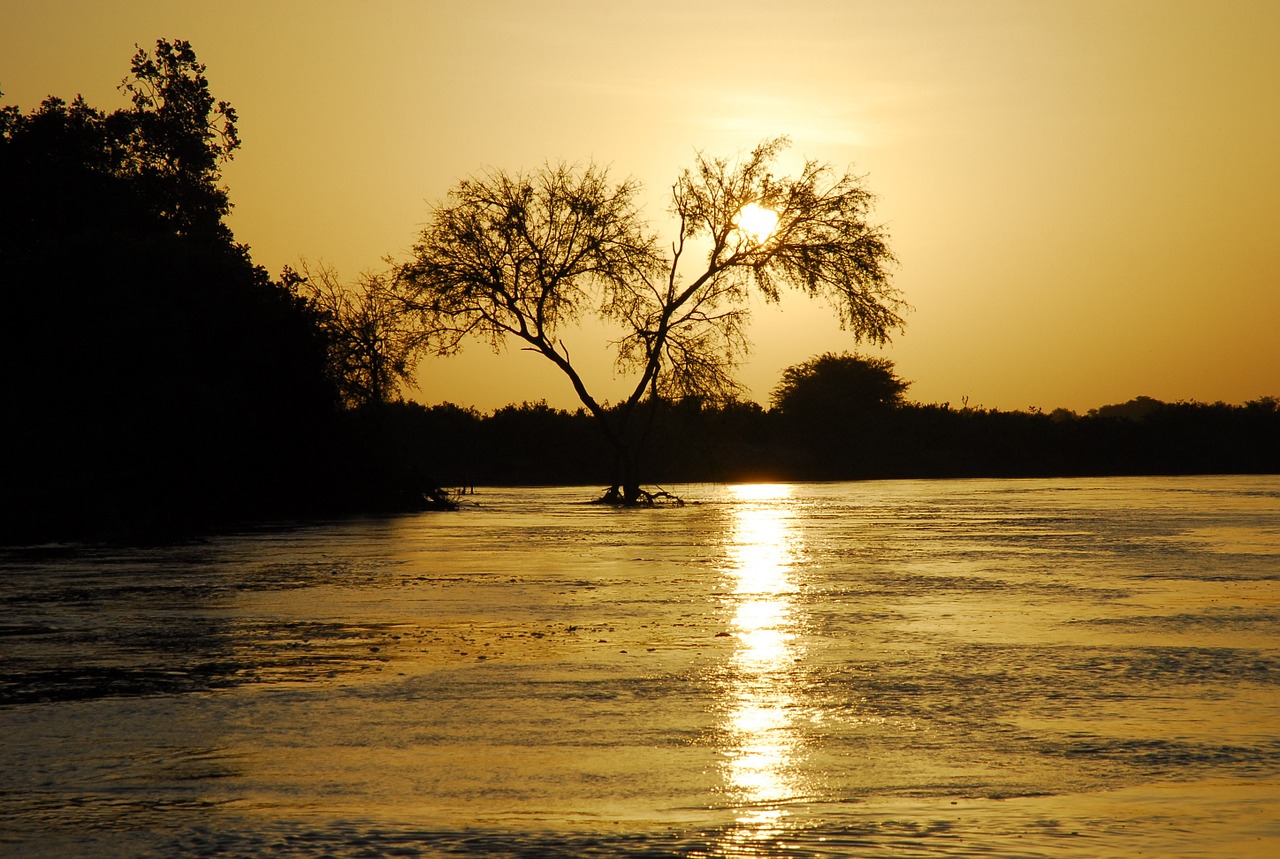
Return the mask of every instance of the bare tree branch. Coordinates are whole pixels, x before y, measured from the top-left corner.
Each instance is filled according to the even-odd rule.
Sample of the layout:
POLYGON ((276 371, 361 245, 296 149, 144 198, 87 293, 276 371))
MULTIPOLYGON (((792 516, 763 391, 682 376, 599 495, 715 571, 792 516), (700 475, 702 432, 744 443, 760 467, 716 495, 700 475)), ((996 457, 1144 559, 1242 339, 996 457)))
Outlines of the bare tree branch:
POLYGON ((334 269, 321 263, 313 267, 304 259, 297 270, 286 268, 282 278, 286 286, 309 302, 320 315, 320 326, 327 336, 330 373, 346 405, 357 406, 384 403, 397 398, 399 384, 415 382, 416 362, 427 346, 423 332, 404 311, 404 301, 398 293, 399 277, 395 266, 381 272, 363 272, 353 285, 343 284, 334 269))
POLYGON ((790 142, 781 137, 764 141, 738 162, 699 154, 673 185, 671 208, 679 229, 666 258, 634 204, 640 187, 632 179, 613 186, 602 167, 547 166, 530 175, 495 172, 460 182, 421 235, 412 260, 400 272, 403 300, 432 352, 455 353, 466 337, 480 337, 496 350, 513 335, 563 370, 584 405, 599 419, 624 460, 634 461, 632 416, 645 398, 685 396, 734 397, 742 390, 732 376, 748 351, 749 297, 754 292, 775 303, 786 287, 829 302, 854 340, 881 343, 902 326, 907 307, 889 281, 894 260, 883 228, 867 223, 873 199, 858 176, 807 160, 798 178, 775 178, 771 166, 790 142), (625 333, 613 343, 617 371, 635 375, 634 389, 619 406, 607 410, 589 393, 558 334, 561 327, 591 313, 621 326, 625 333), (777 223, 767 236, 738 227, 742 212, 750 203, 777 214, 777 223), (689 278, 682 274, 687 248, 706 246, 706 256, 689 278))

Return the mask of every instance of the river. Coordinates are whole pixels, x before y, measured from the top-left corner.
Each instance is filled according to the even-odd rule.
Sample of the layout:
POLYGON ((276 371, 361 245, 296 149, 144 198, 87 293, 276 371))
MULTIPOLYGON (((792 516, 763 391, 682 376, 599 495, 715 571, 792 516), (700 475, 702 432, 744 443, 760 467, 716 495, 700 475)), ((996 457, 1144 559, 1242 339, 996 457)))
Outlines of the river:
POLYGON ((249 857, 512 856, 1274 857, 1280 855, 1280 476, 927 481, 671 487, 688 505, 628 512, 589 504, 592 488, 478 489, 459 511, 307 523, 145 547, 58 545, 0 549, 0 856, 249 857))

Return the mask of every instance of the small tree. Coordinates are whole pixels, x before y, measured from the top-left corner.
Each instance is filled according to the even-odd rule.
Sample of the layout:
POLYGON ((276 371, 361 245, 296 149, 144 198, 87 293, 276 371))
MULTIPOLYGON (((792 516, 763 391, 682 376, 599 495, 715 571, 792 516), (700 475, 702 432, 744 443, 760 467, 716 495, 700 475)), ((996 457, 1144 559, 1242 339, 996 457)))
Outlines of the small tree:
POLYGON ((904 402, 904 394, 910 383, 896 376, 892 361, 846 353, 827 353, 786 369, 772 395, 773 408, 780 413, 785 434, 824 476, 853 477, 870 476, 892 459, 896 443, 891 416, 904 402))
POLYGON ((673 186, 671 209, 679 227, 668 256, 636 210, 637 183, 630 180, 612 186, 603 168, 546 167, 530 175, 497 172, 459 183, 422 233, 404 273, 408 301, 438 354, 453 353, 467 337, 480 337, 497 350, 512 336, 552 362, 566 375, 582 403, 598 421, 615 453, 613 485, 606 497, 632 505, 649 497, 640 488, 637 457, 644 438, 641 405, 667 397, 729 398, 740 389, 732 374, 747 351, 748 298, 753 291, 776 303, 784 286, 830 300, 853 339, 882 343, 901 325, 903 304, 889 282, 888 267, 894 262, 882 229, 867 223, 872 198, 856 176, 807 160, 798 178, 776 178, 770 168, 788 142, 780 138, 764 142, 738 163, 697 155, 694 167, 683 172, 673 186), (589 392, 559 334, 562 326, 592 312, 624 331, 614 344, 616 366, 635 380, 624 401, 609 409, 589 392), (687 255, 699 260, 691 275, 684 272, 687 255))
POLYGON ((879 413, 902 404, 905 392, 910 384, 896 376, 892 360, 881 358, 870 358, 854 354, 826 353, 784 370, 779 384, 772 393, 773 406, 788 417, 804 420, 822 419, 837 421, 862 415, 879 413))
POLYGON ((320 264, 314 270, 303 260, 298 271, 286 266, 282 276, 283 283, 318 311, 320 326, 326 336, 329 370, 345 405, 349 407, 377 406, 397 399, 400 384, 415 382, 415 363, 423 347, 422 337, 401 311, 403 303, 396 294, 398 279, 395 269, 380 273, 363 272, 351 288, 342 284, 335 270, 320 264))

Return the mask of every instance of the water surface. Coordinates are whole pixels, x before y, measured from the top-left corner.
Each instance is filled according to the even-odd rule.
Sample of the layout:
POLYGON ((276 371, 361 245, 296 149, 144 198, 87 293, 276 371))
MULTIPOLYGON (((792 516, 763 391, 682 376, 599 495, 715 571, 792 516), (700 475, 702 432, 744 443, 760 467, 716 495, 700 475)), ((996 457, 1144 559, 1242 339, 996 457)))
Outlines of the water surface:
POLYGON ((150 547, 45 546, 3 551, 0 564, 0 854, 22 856, 946 856, 1280 856, 1280 477, 1214 477, 1035 481, 934 481, 678 487, 687 507, 627 512, 585 504, 591 489, 481 489, 464 511, 337 521, 150 547))

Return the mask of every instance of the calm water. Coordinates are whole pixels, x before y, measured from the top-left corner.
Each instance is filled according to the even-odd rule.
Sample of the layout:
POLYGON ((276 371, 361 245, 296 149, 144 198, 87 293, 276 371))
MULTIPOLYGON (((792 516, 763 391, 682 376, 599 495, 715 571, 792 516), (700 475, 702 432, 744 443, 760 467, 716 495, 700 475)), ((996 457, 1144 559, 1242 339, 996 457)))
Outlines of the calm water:
POLYGON ((464 512, 353 520, 148 548, 44 547, 0 552, 0 856, 750 856, 1039 857, 1280 855, 1280 477, 922 482, 674 487, 692 504, 678 509, 620 511, 583 504, 592 489, 481 490, 464 512))

